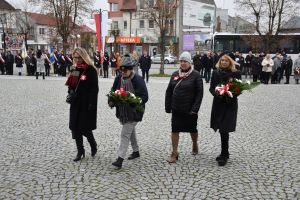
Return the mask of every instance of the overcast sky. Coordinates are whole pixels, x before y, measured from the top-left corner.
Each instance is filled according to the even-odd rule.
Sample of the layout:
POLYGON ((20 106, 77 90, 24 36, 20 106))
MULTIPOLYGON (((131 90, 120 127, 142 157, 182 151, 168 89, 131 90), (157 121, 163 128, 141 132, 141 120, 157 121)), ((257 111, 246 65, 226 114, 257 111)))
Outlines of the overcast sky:
MULTIPOLYGON (((215 0, 217 7, 225 9, 229 9, 229 13, 230 15, 234 15, 235 14, 234 7, 234 0, 215 0)), ((100 9, 100 8, 109 10, 109 7, 107 3, 107 0, 95 0, 95 4, 94 8, 96 9, 100 9)), ((8 0, 6 1, 10 3, 14 6, 18 7, 18 3, 27 0, 8 0)))

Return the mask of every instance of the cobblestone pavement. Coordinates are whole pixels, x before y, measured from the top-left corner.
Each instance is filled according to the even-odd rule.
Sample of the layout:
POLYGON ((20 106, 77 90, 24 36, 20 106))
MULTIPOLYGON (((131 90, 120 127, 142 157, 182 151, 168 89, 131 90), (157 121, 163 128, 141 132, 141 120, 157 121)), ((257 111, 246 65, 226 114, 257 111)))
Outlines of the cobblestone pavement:
POLYGON ((299 124, 300 114, 300 85, 260 85, 252 93, 246 92, 239 97, 239 110, 237 132, 231 133, 230 142, 230 159, 226 167, 218 167, 215 160, 220 151, 220 141, 218 133, 214 133, 209 127, 212 98, 208 91, 208 84, 204 85, 205 93, 200 112, 198 127, 200 135, 199 145, 200 149, 200 154, 196 156, 191 156, 191 140, 186 132, 181 134, 179 149, 180 154, 179 161, 175 164, 170 164, 166 162, 171 150, 170 135, 170 115, 164 112, 164 94, 168 80, 163 78, 151 79, 148 85, 150 99, 147 105, 144 120, 137 127, 138 139, 140 147, 141 158, 131 161, 125 160, 122 170, 117 170, 110 164, 115 160, 120 134, 120 125, 115 117, 115 110, 111 110, 107 105, 106 94, 112 84, 112 79, 99 79, 100 89, 98 111, 98 129, 94 132, 98 145, 99 150, 95 158, 91 158, 89 144, 84 140, 87 156, 81 161, 76 163, 72 161, 76 154, 76 148, 68 127, 68 115, 69 105, 64 102, 67 89, 64 85, 65 78, 57 77, 35 80, 34 77, 0 76, 0 199, 188 199, 300 199, 300 176, 299 172, 300 156, 300 128, 299 124))

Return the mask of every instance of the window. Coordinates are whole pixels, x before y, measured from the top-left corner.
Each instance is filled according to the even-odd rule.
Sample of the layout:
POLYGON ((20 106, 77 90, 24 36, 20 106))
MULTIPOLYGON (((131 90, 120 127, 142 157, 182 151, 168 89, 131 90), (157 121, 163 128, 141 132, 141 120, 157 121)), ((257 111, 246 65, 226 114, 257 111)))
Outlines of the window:
POLYGON ((39 28, 39 33, 40 35, 44 35, 45 33, 45 29, 43 28, 39 28))
POLYGON ((154 28, 154 20, 149 20, 149 28, 154 28))
POLYGON ((112 3, 111 6, 111 11, 113 11, 114 12, 119 11, 118 6, 118 4, 116 3, 112 3))
POLYGON ((114 30, 118 29, 118 21, 113 21, 112 24, 112 29, 114 30))
POLYGON ((149 0, 149 7, 154 7, 154 0, 149 0))
POLYGON ((145 28, 144 21, 145 20, 140 20, 140 28, 145 28))
POLYGON ((127 21, 124 21, 124 30, 128 29, 127 28, 127 21))
POLYGON ((140 9, 144 9, 145 7, 145 0, 140 0, 140 9))

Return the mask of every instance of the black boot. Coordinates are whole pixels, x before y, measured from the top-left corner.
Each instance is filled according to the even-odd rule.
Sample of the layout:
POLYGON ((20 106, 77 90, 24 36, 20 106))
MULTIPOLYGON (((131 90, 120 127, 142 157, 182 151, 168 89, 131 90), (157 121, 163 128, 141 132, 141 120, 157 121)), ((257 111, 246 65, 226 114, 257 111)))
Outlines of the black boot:
POLYGON ((136 158, 140 157, 139 151, 135 151, 137 152, 133 152, 128 158, 128 160, 132 160, 136 158))
POLYGON ((40 72, 36 72, 36 79, 38 79, 39 73, 40 72))
POLYGON ((229 133, 227 132, 222 132, 221 134, 220 132, 221 140, 221 149, 222 147, 221 154, 216 158, 216 162, 217 161, 219 166, 225 166, 227 162, 227 161, 229 158, 229 150, 228 152, 229 144, 229 133))
POLYGON ((92 130, 91 132, 87 134, 87 139, 90 145, 91 149, 91 156, 94 157, 96 155, 97 151, 97 144, 93 135, 92 130))
POLYGON ((21 76, 21 72, 19 72, 19 76, 21 76))
POLYGON ((73 161, 76 162, 80 160, 85 157, 85 152, 83 144, 83 140, 82 136, 78 136, 75 140, 76 141, 77 151, 77 155, 73 161))
POLYGON ((42 76, 43 74, 43 79, 45 79, 45 73, 43 71, 42 76))
POLYGON ((116 161, 111 164, 113 165, 119 168, 119 169, 122 168, 122 164, 124 159, 120 157, 118 157, 116 161))

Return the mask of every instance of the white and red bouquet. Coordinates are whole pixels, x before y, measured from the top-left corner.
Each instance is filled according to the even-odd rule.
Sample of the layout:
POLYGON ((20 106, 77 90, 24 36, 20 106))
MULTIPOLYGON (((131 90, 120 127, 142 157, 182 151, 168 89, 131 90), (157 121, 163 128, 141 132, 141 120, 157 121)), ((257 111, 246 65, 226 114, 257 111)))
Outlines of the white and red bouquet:
POLYGON ((128 91, 127 91, 122 87, 121 86, 120 90, 112 91, 107 94, 108 100, 108 102, 110 102, 114 105, 116 106, 121 105, 126 106, 130 106, 134 108, 138 111, 140 112, 144 112, 144 108, 142 105, 142 100, 141 98, 136 96, 132 93, 128 91))
POLYGON ((244 81, 237 79, 230 79, 227 83, 219 84, 215 89, 216 93, 221 97, 229 98, 233 98, 239 96, 245 90, 250 90, 260 84, 258 83, 250 83, 250 81, 244 81))

